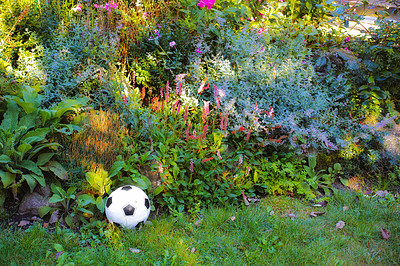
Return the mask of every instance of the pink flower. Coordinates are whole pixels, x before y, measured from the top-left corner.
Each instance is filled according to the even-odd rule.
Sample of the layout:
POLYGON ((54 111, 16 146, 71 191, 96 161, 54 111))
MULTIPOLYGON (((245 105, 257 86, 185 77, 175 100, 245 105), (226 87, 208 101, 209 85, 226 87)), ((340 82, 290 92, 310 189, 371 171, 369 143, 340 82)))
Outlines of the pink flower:
POLYGON ((92 5, 96 8, 99 8, 102 7, 96 4, 92 5))
POLYGON ((167 81, 166 88, 166 101, 168 104, 169 96, 169 81, 167 81))
POLYGON ((246 175, 245 173, 246 177, 249 173, 250 169, 250 165, 249 164, 246 170, 246 175))
MULTIPOLYGON (((171 106, 173 107, 172 111, 175 112, 175 107, 178 106, 179 103, 179 99, 175 100, 177 101, 171 106)), ((179 107, 180 109, 180 106, 179 107)))
POLYGON ((217 155, 220 160, 222 160, 222 156, 220 154, 219 150, 217 150, 217 155))
POLYGON ((198 49, 195 51, 199 54, 203 53, 198 49))
POLYGON ((71 9, 75 12, 82 11, 82 6, 79 4, 74 7, 71 9))
POLYGON ((176 42, 175 41, 171 41, 169 44, 170 47, 174 47, 176 44, 176 42))
POLYGON ((227 112, 225 119, 224 126, 224 130, 228 129, 227 128, 228 122, 228 114, 227 112))
POLYGON ((124 94, 123 99, 124 104, 126 107, 127 101, 127 96, 125 95, 124 94))
POLYGON ((186 132, 186 139, 189 139, 190 135, 190 131, 191 123, 189 122, 186 132))
POLYGON ((190 159, 190 170, 192 174, 193 172, 193 159, 190 159))
POLYGON ((184 120, 185 122, 188 118, 188 107, 186 104, 184 116, 184 120))
POLYGON ((208 126, 207 125, 203 127, 202 134, 202 141, 203 143, 206 137, 207 131, 208 126))
POLYGON ((250 137, 251 133, 251 128, 249 128, 247 135, 245 140, 248 141, 250 137))
POLYGON ((206 8, 211 9, 215 3, 215 0, 199 0, 198 6, 201 8, 208 7, 206 8))
POLYGON ((210 158, 203 159, 201 162, 203 163, 214 159, 214 157, 210 157, 210 158))

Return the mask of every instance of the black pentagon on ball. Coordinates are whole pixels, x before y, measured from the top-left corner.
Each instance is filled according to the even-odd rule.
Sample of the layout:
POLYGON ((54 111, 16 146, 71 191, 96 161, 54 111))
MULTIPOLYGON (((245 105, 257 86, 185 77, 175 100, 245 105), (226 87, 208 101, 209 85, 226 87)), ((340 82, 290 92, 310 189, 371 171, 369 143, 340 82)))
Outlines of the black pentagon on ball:
POLYGON ((106 202, 106 207, 108 208, 112 203, 112 197, 109 197, 106 202))
POLYGON ((145 198, 145 205, 148 210, 150 206, 150 204, 149 199, 147 198, 145 198))
POLYGON ((126 216, 132 216, 134 214, 135 210, 136 209, 132 206, 128 204, 129 205, 126 205, 123 209, 124 212, 126 216))
POLYGON ((128 185, 124 186, 121 188, 121 190, 128 191, 132 189, 132 187, 128 185))

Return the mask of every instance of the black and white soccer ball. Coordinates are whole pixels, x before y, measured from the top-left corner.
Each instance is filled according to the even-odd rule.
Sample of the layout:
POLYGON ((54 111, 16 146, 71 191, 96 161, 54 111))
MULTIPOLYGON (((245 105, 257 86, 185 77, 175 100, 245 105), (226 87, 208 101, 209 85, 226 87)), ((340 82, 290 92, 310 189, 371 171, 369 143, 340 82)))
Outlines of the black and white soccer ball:
POLYGON ((146 221, 150 213, 150 202, 148 197, 144 191, 137 187, 129 185, 125 185, 114 190, 109 196, 106 202, 105 207, 106 216, 111 223, 116 223, 120 225, 125 228, 131 228, 135 227, 138 223, 146 221))

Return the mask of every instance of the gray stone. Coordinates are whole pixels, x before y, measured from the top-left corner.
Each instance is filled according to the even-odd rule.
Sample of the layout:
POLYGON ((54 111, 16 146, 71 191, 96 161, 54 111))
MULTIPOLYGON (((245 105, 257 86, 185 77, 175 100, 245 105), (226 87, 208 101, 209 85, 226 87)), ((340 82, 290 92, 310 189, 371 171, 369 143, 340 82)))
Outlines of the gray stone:
POLYGON ((49 200, 51 191, 49 187, 50 186, 42 187, 38 186, 32 193, 30 192, 24 195, 21 201, 18 211, 20 215, 24 215, 37 216, 39 215, 39 209, 44 206, 56 207, 60 207, 60 203, 54 204, 49 203, 49 200))

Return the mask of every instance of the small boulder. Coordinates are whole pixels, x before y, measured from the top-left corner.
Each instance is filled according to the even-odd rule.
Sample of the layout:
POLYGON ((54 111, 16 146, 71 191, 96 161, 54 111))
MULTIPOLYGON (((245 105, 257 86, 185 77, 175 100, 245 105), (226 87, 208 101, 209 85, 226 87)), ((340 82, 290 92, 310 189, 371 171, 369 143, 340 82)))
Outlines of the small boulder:
POLYGON ((39 214, 39 209, 44 206, 57 207, 61 205, 59 204, 53 204, 49 203, 50 194, 51 190, 50 190, 49 186, 43 187, 38 186, 33 192, 30 192, 24 195, 21 201, 18 211, 20 215, 29 216, 38 216, 39 214))

